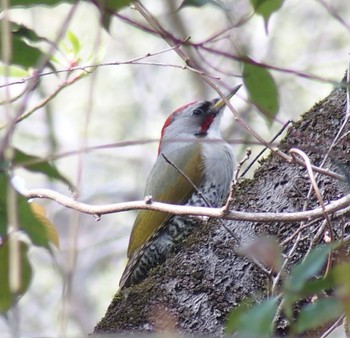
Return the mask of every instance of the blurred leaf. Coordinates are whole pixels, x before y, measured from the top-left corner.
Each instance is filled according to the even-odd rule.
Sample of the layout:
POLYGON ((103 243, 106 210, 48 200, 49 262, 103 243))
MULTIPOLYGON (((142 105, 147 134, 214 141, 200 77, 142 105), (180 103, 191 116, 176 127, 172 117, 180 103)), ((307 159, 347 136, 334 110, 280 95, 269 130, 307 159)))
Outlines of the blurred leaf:
POLYGON ((6 190, 7 184, 7 177, 4 173, 3 175, 0 171, 0 238, 3 238, 6 234, 7 236, 7 209, 6 204, 7 188, 6 190))
POLYGON ((272 14, 276 11, 282 7, 284 0, 250 0, 255 12, 260 15, 263 16, 265 23, 265 29, 267 32, 268 22, 272 14))
POLYGON ((76 56, 79 52, 81 48, 80 42, 76 35, 73 32, 69 31, 68 34, 68 38, 73 48, 74 53, 76 56))
MULTIPOLYGON (((7 69, 9 73, 9 77, 19 78, 23 78, 29 76, 29 72, 26 70, 20 67, 13 65, 9 65, 7 68, 7 69)), ((0 76, 5 76, 5 66, 1 64, 0 65, 0 76)))
POLYGON ((14 149, 15 153, 14 156, 13 163, 15 167, 22 167, 27 170, 34 172, 38 172, 43 174, 47 176, 52 179, 56 179, 69 186, 73 185, 62 175, 59 172, 54 165, 50 164, 49 161, 40 158, 35 156, 29 155, 23 152, 18 149, 14 149))
POLYGON ((223 6, 219 3, 213 0, 183 0, 179 7, 179 10, 185 7, 202 7, 206 5, 212 5, 219 8, 223 9, 223 6))
POLYGON ((35 31, 24 25, 13 22, 11 22, 11 30, 12 34, 20 38, 25 38, 30 41, 35 42, 45 41, 51 43, 50 41, 49 41, 44 37, 38 35, 35 31))
POLYGON ((301 292, 306 283, 310 278, 315 277, 324 265, 326 261, 327 257, 333 247, 329 245, 323 245, 313 249, 307 257, 300 263, 295 266, 292 270, 285 284, 285 290, 288 292, 292 292, 296 293, 301 292))
POLYGON ((30 284, 31 279, 32 275, 32 270, 27 256, 28 248, 26 244, 21 242, 19 247, 20 249, 20 283, 21 283, 19 291, 15 294, 12 293, 9 282, 9 276, 10 272, 9 267, 9 245, 8 240, 0 244, 0 312, 4 312, 8 310, 16 299, 19 296, 26 292, 30 284))
POLYGON ((231 311, 227 319, 227 321, 225 327, 225 334, 228 335, 232 335, 237 329, 240 321, 242 317, 248 310, 248 309, 252 307, 251 301, 250 301, 246 299, 241 302, 240 303, 238 307, 231 311))
MULTIPOLYGON (((44 41, 51 45, 53 43, 46 38, 41 36, 40 36, 33 30, 21 24, 9 21, 10 29, 10 34, 12 51, 11 52, 11 66, 16 65, 26 68, 35 68, 41 58, 42 59, 47 58, 47 55, 38 48, 32 45, 27 41, 34 43, 44 41)), ((0 39, 0 46, 1 58, 5 57, 1 51, 3 42, 4 39, 0 39)), ((52 64, 49 61, 46 66, 54 70, 55 70, 52 64)), ((2 36, 1 29, 2 25, 0 25, 0 36, 2 36)), ((1 18, 0 21, 1 24, 1 18)))
POLYGON ((337 295, 342 305, 349 323, 350 315, 350 301, 349 303, 350 295, 350 263, 343 263, 336 265, 331 272, 334 277, 335 283, 337 287, 337 295))
POLYGON ((29 7, 36 6, 47 5, 54 6, 63 3, 72 3, 75 1, 71 0, 64 1, 60 0, 11 0, 9 4, 11 8, 12 7, 29 7))
POLYGON ((250 59, 246 59, 249 61, 244 63, 243 74, 243 80, 246 87, 248 91, 251 102, 263 113, 271 125, 278 111, 279 107, 278 89, 273 78, 267 69, 256 65, 254 61, 250 59))
POLYGON ((33 202, 29 204, 34 214, 43 225, 45 226, 48 239, 52 243, 58 248, 59 246, 59 238, 55 225, 46 217, 46 213, 45 208, 41 205, 33 202))
POLYGON ((18 194, 17 199, 17 203, 19 223, 21 229, 26 232, 34 245, 44 247, 50 251, 51 251, 49 244, 50 240, 50 235, 45 224, 36 216, 26 198, 18 194))
POLYGON ((308 281, 300 291, 301 295, 302 296, 306 296, 318 294, 326 290, 328 290, 334 287, 334 277, 332 273, 328 273, 326 277, 308 281))
MULTIPOLYGON (((54 6, 65 3, 72 4, 73 4, 77 1, 74 0, 11 0, 9 5, 11 6, 9 7, 25 7, 40 6, 45 5, 54 6)), ((107 8, 110 10, 119 10, 127 5, 133 1, 134 0, 97 0, 98 6, 104 7, 102 8, 107 8)), ((92 1, 86 0, 84 1, 88 2, 92 1)))
POLYGON ((113 16, 113 12, 117 11, 130 4, 134 0, 101 0, 94 4, 98 7, 98 8, 101 14, 102 22, 103 27, 108 31, 109 31, 111 19, 113 16))
POLYGON ((272 325, 273 319, 276 313, 278 305, 278 298, 270 298, 263 302, 255 305, 248 310, 244 311, 237 311, 236 315, 230 315, 231 322, 229 324, 231 332, 239 332, 239 335, 250 337, 266 337, 271 335, 273 329, 272 325))
POLYGON ((333 246, 329 245, 323 245, 313 249, 307 257, 302 262, 298 264, 291 270, 290 274, 285 283, 284 290, 285 297, 284 302, 284 310, 287 316, 291 318, 292 312, 292 306, 295 301, 300 298, 304 295, 304 290, 308 290, 307 283, 312 277, 316 277, 316 274, 320 272, 325 263, 328 256, 333 246))
MULTIPOLYGON (((57 233, 53 224, 47 220, 47 218, 43 216, 44 211, 40 210, 34 206, 34 212, 30 203, 28 203, 27 199, 21 195, 16 193, 16 197, 17 203, 16 207, 19 226, 28 236, 34 245, 44 247, 50 251, 51 251, 49 244, 51 242, 57 246, 58 244, 58 238, 57 233)), ((7 204, 8 186, 8 177, 4 174, 0 174, 0 220, 1 222, 0 229, 2 237, 6 236, 8 232, 8 216, 7 211, 9 207, 7 204)))
MULTIPOLYGON (((12 34, 12 48, 11 63, 25 67, 25 68, 34 67, 36 66, 41 57, 45 56, 40 50, 27 44, 20 38, 12 34)), ((1 59, 3 62, 3 55, 2 51, 3 45, 3 41, 1 38, 0 43, 0 47, 1 59)))
MULTIPOLYGON (((134 0, 98 0, 93 2, 98 8, 101 14, 103 26, 106 30, 110 30, 109 29, 110 22, 113 15, 113 12, 121 10, 124 7, 130 4, 134 0)), ((74 0, 16 0, 12 0, 9 4, 10 7, 25 7, 42 6, 44 5, 55 6, 63 3, 74 4, 77 2, 74 0)), ((89 0, 84 0, 90 3, 92 2, 89 0)))
POLYGON ((12 56, 11 61, 12 63, 20 65, 26 68, 32 67, 34 68, 37 64, 40 59, 44 54, 38 49, 34 47, 27 45, 24 41, 19 38, 15 36, 13 36, 12 41, 12 56))
POLYGON ((269 237, 259 237, 252 241, 239 251, 246 256, 253 259, 258 259, 260 263, 276 272, 280 271, 283 262, 282 251, 280 246, 276 238, 271 236, 269 237))
POLYGON ((102 3, 106 9, 110 10, 117 11, 128 5, 134 1, 135 0, 100 0, 99 3, 102 3))
POLYGON ((324 325, 333 320, 339 317, 342 313, 342 308, 338 300, 334 298, 327 298, 321 299, 313 303, 308 304, 302 308, 300 312, 296 321, 295 325, 293 325, 293 331, 298 334, 302 333, 308 330, 314 329, 320 326, 324 325))

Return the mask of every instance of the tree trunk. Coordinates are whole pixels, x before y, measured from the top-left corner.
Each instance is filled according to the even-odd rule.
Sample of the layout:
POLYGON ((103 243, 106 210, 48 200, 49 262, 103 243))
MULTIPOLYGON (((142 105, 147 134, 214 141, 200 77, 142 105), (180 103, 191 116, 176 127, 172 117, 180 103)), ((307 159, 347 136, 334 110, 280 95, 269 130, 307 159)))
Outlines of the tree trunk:
MULTIPOLYGON (((183 333, 210 334, 216 336, 222 335, 228 313, 244 299, 260 300, 266 297, 269 291, 270 277, 261 267, 264 263, 257 257, 260 264, 254 263, 251 257, 259 243, 258 238, 273 237, 280 243, 299 228, 301 222, 291 223, 271 223, 219 220, 211 220, 192 233, 186 241, 169 257, 165 263, 152 271, 150 276, 143 283, 122 291, 113 299, 104 318, 96 325, 94 333, 130 331, 152 331, 164 328, 173 328, 183 333), (223 228, 222 221, 233 231, 240 240, 240 244, 223 228)), ((310 180, 305 167, 289 163, 272 153, 268 158, 262 161, 252 180, 243 180, 235 194, 231 209, 248 212, 275 212, 282 213, 302 211, 310 186, 310 180)), ((298 121, 289 128, 287 135, 280 145, 280 149, 286 153, 293 147, 301 149, 310 157, 312 164, 319 166, 338 132, 346 116, 346 90, 337 87, 326 99, 317 104, 298 121)), ((337 142, 323 168, 341 173, 342 168, 350 166, 350 126, 348 122, 341 135, 345 135, 337 142)), ((302 258, 311 244, 316 245, 324 242, 322 232, 320 238, 315 237, 323 219, 319 220, 303 230, 294 254, 289 263, 287 268, 302 258)), ((338 199, 345 194, 345 183, 321 173, 318 178, 318 184, 325 203, 338 199)), ((350 222, 343 216, 332 220, 336 240, 347 232, 350 222)), ((308 209, 320 207, 313 192, 309 200, 308 209)), ((295 242, 296 238, 281 247, 282 253, 288 253, 295 242)), ((278 333, 283 333, 286 328, 280 325, 278 333)))

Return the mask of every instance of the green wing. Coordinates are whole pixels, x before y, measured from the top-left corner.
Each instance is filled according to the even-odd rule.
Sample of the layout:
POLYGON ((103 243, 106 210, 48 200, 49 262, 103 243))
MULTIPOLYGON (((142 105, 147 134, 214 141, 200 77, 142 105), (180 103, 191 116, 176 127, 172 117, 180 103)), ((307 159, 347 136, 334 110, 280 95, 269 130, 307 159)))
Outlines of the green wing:
MULTIPOLYGON (((194 190, 192 186, 185 177, 178 172, 171 164, 167 163, 160 153, 152 170, 147 182, 144 196, 151 195, 153 201, 161 202, 180 205, 185 203, 194 190)), ((144 210, 139 212, 132 229, 128 250, 128 258, 150 238, 172 215, 164 212, 144 210)), ((165 153, 166 157, 178 168, 182 170, 198 188, 203 178, 203 173, 201 151, 201 145, 197 143, 186 146, 175 152, 165 153)))

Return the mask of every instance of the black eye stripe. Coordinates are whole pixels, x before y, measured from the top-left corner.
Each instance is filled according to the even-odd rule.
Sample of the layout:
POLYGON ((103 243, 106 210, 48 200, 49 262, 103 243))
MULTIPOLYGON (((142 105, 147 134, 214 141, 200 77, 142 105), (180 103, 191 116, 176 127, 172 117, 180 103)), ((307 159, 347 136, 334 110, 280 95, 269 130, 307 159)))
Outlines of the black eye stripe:
POLYGON ((197 115, 199 116, 203 114, 204 112, 208 110, 211 104, 210 101, 204 101, 200 106, 193 111, 193 115, 197 115))
POLYGON ((199 108, 198 108, 193 111, 193 115, 198 115, 198 116, 203 114, 203 110, 199 108))

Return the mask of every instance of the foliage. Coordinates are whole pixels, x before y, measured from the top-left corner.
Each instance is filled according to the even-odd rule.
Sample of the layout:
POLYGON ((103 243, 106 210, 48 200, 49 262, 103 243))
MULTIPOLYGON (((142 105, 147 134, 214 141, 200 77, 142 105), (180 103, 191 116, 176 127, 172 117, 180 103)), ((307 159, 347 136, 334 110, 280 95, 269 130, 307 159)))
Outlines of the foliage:
MULTIPOLYGON (((3 279, 6 279, 6 283, 0 283, 3 287, 1 291, 2 301, 0 308, 1 311, 7 311, 16 299, 17 296, 25 292, 28 288, 32 273, 28 258, 28 245, 17 234, 17 232, 22 232, 27 235, 31 243, 36 246, 45 248, 51 253, 50 243, 59 246, 58 235, 54 225, 46 218, 44 208, 34 203, 29 204, 26 198, 15 191, 10 181, 10 177, 3 170, 0 175, 0 249, 2 253, 0 256, 0 265, 3 269, 1 275, 3 279), (20 261, 19 267, 20 289, 13 291, 9 282, 10 270, 12 267, 8 262, 12 262, 9 252, 14 253, 13 251, 9 251, 9 243, 14 241, 18 242, 17 249, 21 251, 19 253, 20 261), (13 224, 14 220, 17 224, 13 224)), ((67 182, 57 171, 53 166, 44 161, 42 165, 36 165, 33 170, 42 172, 49 177, 63 180, 67 182)), ((14 163, 19 159, 33 159, 34 157, 26 155, 18 150, 16 150, 17 157, 14 158, 14 163)), ((4 169, 4 162, 2 166, 4 169)))
POLYGON ((243 80, 246 87, 248 91, 250 99, 264 115, 270 123, 272 123, 279 109, 278 94, 278 89, 276 85, 272 76, 266 69, 259 66, 255 65, 253 61, 248 58, 246 62, 243 67, 243 80))
POLYGON ((299 263, 294 266, 284 280, 279 295, 250 306, 243 311, 239 307, 231 312, 226 325, 228 333, 238 332, 243 335, 254 337, 263 336, 270 337, 283 313, 289 320, 290 330, 293 334, 304 334, 311 330, 323 327, 341 317, 348 307, 346 300, 350 295, 349 281, 347 277, 339 280, 339 276, 348 276, 350 266, 349 262, 334 266, 326 275, 322 276, 321 273, 329 256, 338 245, 330 244, 320 246, 315 248, 299 263), (304 305, 300 305, 304 299, 311 299, 311 302, 304 305), (329 290, 333 290, 332 295, 327 295, 329 290))
MULTIPOLYGON (((6 313, 28 289, 34 272, 31 266, 28 253, 32 245, 46 250, 52 254, 52 245, 59 247, 58 233, 54 224, 46 217, 44 208, 34 203, 28 203, 27 199, 21 195, 21 187, 16 191, 12 180, 15 170, 22 169, 44 175, 48 181, 54 180, 72 188, 70 181, 58 171, 52 161, 24 152, 9 142, 1 146, 0 160, 0 312, 6 313), (17 277, 17 284, 13 282, 13 276, 17 277)), ((251 301, 244 302, 230 314, 227 324, 227 333, 237 332, 250 336, 270 336, 282 310, 290 322, 293 333, 300 334, 323 325, 339 317, 344 311, 348 318, 350 311, 346 301, 350 295, 349 280, 343 277, 349 275, 350 264, 338 265, 331 269, 326 276, 316 278, 320 273, 335 246, 327 245, 315 249, 284 278, 282 287, 278 294, 253 306, 251 301), (295 316, 295 309, 302 299, 315 299, 301 308, 299 313, 295 316), (335 295, 323 296, 330 289, 336 289, 335 295)), ((49 40, 23 24, 12 21, 7 21, 2 17, 0 24, 0 61, 0 75, 20 79, 28 83, 37 75, 36 71, 48 68, 58 77, 57 65, 61 66, 68 59, 68 65, 63 83, 68 86, 82 78, 81 74, 88 75, 84 62, 93 60, 93 55, 86 55, 83 51, 83 42, 69 29, 58 42, 49 40), (10 51, 4 51, 4 46, 12 46, 10 51), (10 33, 6 34, 6 25, 10 33)), ((279 89, 269 68, 251 58, 245 50, 236 60, 241 64, 243 79, 250 101, 263 115, 270 124, 274 121, 280 108, 279 89)), ((100 13, 101 24, 108 33, 113 19, 118 11, 132 4, 131 0, 105 0, 92 2, 100 13)), ((250 0, 253 12, 263 18, 266 31, 272 15, 282 8, 283 0, 250 0)), ((12 0, 9 7, 26 9, 36 6, 57 6, 63 3, 73 5, 77 1, 63 0, 12 0)), ((177 11, 186 11, 190 6, 200 10, 205 6, 209 6, 218 11, 230 11, 220 1, 208 0, 183 0, 177 11)), ((31 114, 26 115, 19 105, 14 121, 0 127, 9 140, 17 123, 30 120, 31 114)), ((39 88, 35 85, 14 99, 16 101, 39 88)), ((42 101, 45 108, 58 91, 42 101)), ((197 49, 204 47, 209 51, 208 43, 193 45, 197 49)))

